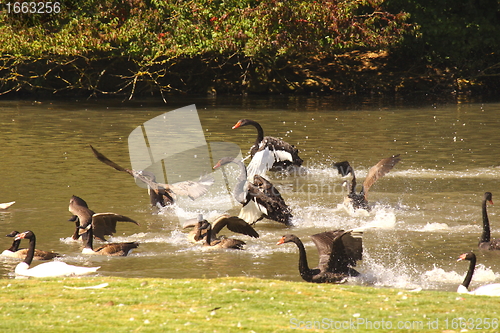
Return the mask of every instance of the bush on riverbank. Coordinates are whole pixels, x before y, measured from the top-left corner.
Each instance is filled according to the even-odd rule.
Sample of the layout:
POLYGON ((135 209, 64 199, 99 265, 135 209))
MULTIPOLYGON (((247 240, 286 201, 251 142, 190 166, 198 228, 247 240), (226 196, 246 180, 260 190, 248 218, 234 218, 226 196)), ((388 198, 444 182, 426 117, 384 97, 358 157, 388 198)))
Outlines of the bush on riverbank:
MULTIPOLYGON (((431 84, 441 83, 449 89, 459 79, 457 70, 445 71, 451 67, 440 60, 436 68, 429 66, 435 60, 414 62, 417 58, 426 60, 429 52, 415 53, 413 41, 423 40, 420 31, 429 31, 419 22, 432 23, 424 17, 429 7, 402 5, 400 0, 323 1, 251 0, 213 1, 203 0, 191 1, 85 0, 87 1, 64 1, 59 12, 48 14, 21 13, 31 8, 16 7, 20 13, 3 11, 0 15, 0 93, 19 91, 56 93, 113 94, 138 95, 148 93, 182 92, 189 93, 221 92, 225 93, 330 92, 354 93, 369 92, 392 92, 410 90, 425 90, 431 84), (410 10, 421 13, 412 17, 410 10), (416 54, 412 60, 407 53, 416 54)), ((487 26, 493 31, 497 28, 490 19, 487 26)))

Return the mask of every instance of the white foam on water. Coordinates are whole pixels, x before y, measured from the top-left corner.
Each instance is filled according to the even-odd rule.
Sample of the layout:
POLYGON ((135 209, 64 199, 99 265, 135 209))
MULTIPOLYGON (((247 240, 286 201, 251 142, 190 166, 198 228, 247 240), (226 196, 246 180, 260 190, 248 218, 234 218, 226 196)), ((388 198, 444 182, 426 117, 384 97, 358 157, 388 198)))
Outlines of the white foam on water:
POLYGON ((456 178, 488 178, 497 179, 500 175, 500 168, 477 168, 462 170, 442 170, 434 169, 423 168, 419 169, 393 170, 391 172, 384 176, 385 177, 419 178, 443 179, 456 178))
POLYGON ((70 235, 70 237, 61 238, 59 239, 62 243, 69 244, 73 244, 81 242, 82 241, 78 240, 73 239, 70 235))
POLYGON ((433 223, 428 223, 423 227, 419 229, 417 229, 417 231, 426 232, 445 231, 449 231, 450 229, 450 227, 445 223, 439 223, 435 222, 433 223))
POLYGON ((396 225, 396 215, 394 209, 388 207, 382 206, 378 206, 373 212, 373 218, 366 223, 362 224, 361 227, 366 228, 389 229, 394 229, 396 225))

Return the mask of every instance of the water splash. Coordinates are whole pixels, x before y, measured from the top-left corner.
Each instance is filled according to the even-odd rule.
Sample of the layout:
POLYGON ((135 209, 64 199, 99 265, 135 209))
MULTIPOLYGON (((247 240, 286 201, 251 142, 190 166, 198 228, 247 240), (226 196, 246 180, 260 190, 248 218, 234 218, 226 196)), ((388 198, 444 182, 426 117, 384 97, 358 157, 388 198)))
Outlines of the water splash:
POLYGON ((396 225, 396 215, 394 209, 389 207, 379 206, 374 210, 374 215, 372 220, 367 223, 362 225, 363 228, 368 228, 389 229, 394 229, 396 225))
POLYGON ((363 268, 364 266, 362 281, 380 287, 389 287, 405 289, 413 289, 422 287, 419 280, 418 268, 406 262, 404 257, 397 255, 399 257, 387 259, 387 257, 379 258, 373 258, 367 253, 363 253, 363 268))

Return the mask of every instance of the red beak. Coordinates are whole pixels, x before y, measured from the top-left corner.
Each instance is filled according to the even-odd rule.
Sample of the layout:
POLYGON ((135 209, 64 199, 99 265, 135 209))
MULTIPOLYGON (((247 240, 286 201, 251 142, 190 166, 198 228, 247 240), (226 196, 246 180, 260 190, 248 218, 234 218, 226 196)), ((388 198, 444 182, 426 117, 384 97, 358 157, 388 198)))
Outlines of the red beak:
POLYGON ((241 122, 239 121, 231 128, 234 129, 239 128, 241 126, 241 122))

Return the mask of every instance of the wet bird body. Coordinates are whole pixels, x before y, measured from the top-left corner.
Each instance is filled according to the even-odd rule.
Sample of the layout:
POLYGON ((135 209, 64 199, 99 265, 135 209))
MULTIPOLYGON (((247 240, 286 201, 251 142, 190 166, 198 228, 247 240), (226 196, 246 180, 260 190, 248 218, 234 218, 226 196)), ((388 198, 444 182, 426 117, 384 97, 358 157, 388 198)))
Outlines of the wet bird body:
POLYGON ((356 185, 357 185, 355 173, 348 161, 339 162, 334 164, 338 171, 342 176, 346 176, 350 173, 352 177, 351 183, 348 187, 348 193, 346 203, 351 204, 354 209, 361 209, 370 210, 370 206, 368 204, 367 195, 372 185, 386 174, 401 160, 399 154, 381 160, 370 169, 364 181, 360 192, 356 194, 356 185))
POLYGON ((116 234, 116 226, 117 222, 130 222, 139 225, 136 221, 126 216, 109 212, 107 213, 95 213, 89 209, 87 203, 82 199, 73 195, 70 200, 69 207, 69 211, 74 214, 70 221, 75 221, 76 227, 75 233, 73 235, 73 239, 77 239, 81 236, 80 227, 86 228, 90 225, 92 225, 93 231, 93 235, 97 238, 103 241, 106 241, 105 236, 116 234))
POLYGON ((356 262, 362 259, 362 233, 351 231, 337 230, 320 233, 310 236, 317 248, 319 256, 318 268, 309 268, 305 247, 300 239, 293 234, 285 235, 278 241, 278 245, 290 242, 295 243, 299 250, 299 272, 302 278, 307 282, 322 283, 341 283, 345 281, 347 277, 360 275, 357 271, 352 268, 356 266, 356 262))

